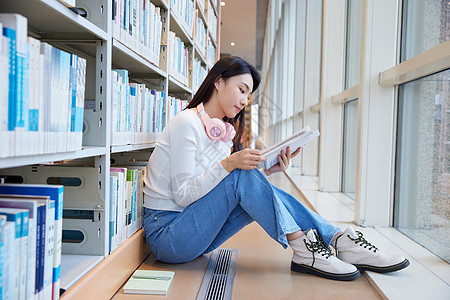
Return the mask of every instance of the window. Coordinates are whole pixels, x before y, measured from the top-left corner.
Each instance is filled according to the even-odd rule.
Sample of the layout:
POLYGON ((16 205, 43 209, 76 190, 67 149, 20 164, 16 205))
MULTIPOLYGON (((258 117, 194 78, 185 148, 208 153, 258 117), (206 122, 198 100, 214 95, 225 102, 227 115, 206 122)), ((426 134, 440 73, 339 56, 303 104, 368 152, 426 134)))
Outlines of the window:
POLYGON ((450 204, 450 107, 450 70, 449 70, 399 86, 399 109, 397 153, 394 226, 411 238, 448 262, 450 262, 450 204))
POLYGON ((358 103, 357 98, 356 100, 350 101, 344 104, 344 126, 343 149, 342 188, 342 192, 355 201, 356 166, 357 137, 358 119, 358 103))
POLYGON ((361 31, 361 21, 362 5, 362 1, 349 0, 347 6, 347 28, 346 51, 345 89, 351 88, 353 86, 359 84, 360 66, 360 53, 361 31))
MULTIPOLYGON (((394 218, 394 224, 396 228, 446 261, 450 263, 450 205, 450 69, 399 86, 398 129, 395 185, 394 218)), ((405 61, 450 39, 450 4, 448 0, 403 0, 403 7, 401 61, 405 61)))
POLYGON ((446 41, 450 39, 450 2, 447 0, 403 0, 403 7, 402 34, 401 61, 407 60, 446 41))
MULTIPOLYGON (((355 201, 356 167, 357 130, 358 124, 358 99, 354 99, 344 104, 344 131, 343 140, 342 173, 342 180, 341 191, 355 201)), ((360 66, 361 23, 362 1, 347 0, 347 24, 345 76, 345 90, 350 88, 359 84, 360 66)))

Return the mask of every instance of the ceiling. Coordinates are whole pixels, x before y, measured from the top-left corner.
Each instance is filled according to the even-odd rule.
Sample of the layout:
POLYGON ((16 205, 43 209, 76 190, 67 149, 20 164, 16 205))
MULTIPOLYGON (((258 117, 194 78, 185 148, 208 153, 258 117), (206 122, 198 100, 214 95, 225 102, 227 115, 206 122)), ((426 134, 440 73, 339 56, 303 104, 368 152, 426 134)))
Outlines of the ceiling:
POLYGON ((259 70, 261 70, 262 52, 268 0, 223 0, 226 5, 221 7, 221 40, 220 47, 221 57, 231 55, 240 56, 253 65, 259 70), (231 42, 235 42, 235 46, 231 46, 231 42))

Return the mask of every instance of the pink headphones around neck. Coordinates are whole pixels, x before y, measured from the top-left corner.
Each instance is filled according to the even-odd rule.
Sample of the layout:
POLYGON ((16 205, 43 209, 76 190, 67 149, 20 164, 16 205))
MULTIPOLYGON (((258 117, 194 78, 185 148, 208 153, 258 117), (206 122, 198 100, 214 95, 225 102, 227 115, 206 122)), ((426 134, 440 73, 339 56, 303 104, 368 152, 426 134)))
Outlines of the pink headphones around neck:
POLYGON ((217 118, 210 118, 204 109, 203 103, 200 103, 196 108, 198 113, 199 113, 207 134, 210 139, 215 140, 227 142, 232 140, 235 135, 235 130, 233 126, 229 123, 221 120, 217 118))

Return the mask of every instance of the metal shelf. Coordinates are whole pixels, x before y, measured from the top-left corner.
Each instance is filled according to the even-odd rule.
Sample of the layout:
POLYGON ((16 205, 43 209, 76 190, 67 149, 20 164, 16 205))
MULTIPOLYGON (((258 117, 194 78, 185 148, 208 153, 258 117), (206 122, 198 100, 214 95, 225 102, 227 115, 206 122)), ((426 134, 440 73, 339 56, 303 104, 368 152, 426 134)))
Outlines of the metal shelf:
MULTIPOLYGON (((200 49, 197 45, 196 43, 195 46, 195 57, 200 59, 205 66, 207 66, 208 65, 205 57, 200 50, 200 49)), ((205 51, 206 53, 206 50, 205 51)))
POLYGON ((134 144, 118 146, 111 146, 111 153, 116 153, 132 151, 148 149, 154 148, 155 147, 155 143, 147 143, 145 144, 134 144))
POLYGON ((99 263, 103 260, 103 256, 77 255, 63 254, 61 256, 61 289, 67 290, 99 263))
POLYGON ((8 168, 24 166, 29 165, 46 163, 58 161, 89 157, 96 156, 105 155, 107 151, 107 147, 83 146, 83 149, 78 151, 58 153, 26 156, 12 157, 0 159, 0 169, 4 168, 8 168))
POLYGON ((205 14, 204 15, 205 8, 201 7, 198 1, 194 1, 196 2, 196 6, 198 10, 201 13, 199 13, 201 18, 206 25, 207 27, 207 20, 205 14))
POLYGON ((169 93, 171 93, 184 94, 182 93, 192 94, 192 89, 191 89, 180 82, 171 75, 169 75, 169 84, 168 89, 169 87, 169 93))
POLYGON ((208 26, 208 33, 210 37, 210 39, 215 47, 217 48, 217 44, 216 41, 212 35, 212 33, 209 28, 208 26))
POLYGON ((162 70, 157 66, 149 61, 126 46, 119 41, 113 38, 112 57, 112 64, 114 68, 126 69, 132 74, 152 74, 158 77, 167 77, 166 72, 162 70))
POLYGON ((107 40, 108 36, 107 32, 97 26, 93 23, 84 18, 72 11, 61 3, 55 0, 22 0, 20 1, 14 0, 0 2, 0 10, 4 13, 17 13, 25 16, 28 20, 28 25, 31 30, 37 34, 51 37, 53 33, 59 38, 64 38, 74 39, 73 34, 87 34, 84 38, 93 39, 107 40))

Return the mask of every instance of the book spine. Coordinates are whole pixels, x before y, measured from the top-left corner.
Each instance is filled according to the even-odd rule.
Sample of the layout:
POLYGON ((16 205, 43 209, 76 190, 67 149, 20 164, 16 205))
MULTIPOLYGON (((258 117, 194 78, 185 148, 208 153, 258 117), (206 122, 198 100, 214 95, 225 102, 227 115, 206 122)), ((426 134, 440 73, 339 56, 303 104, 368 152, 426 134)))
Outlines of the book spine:
POLYGON ((29 213, 27 209, 22 212, 22 223, 21 238, 22 242, 21 265, 21 275, 20 273, 21 279, 20 294, 22 299, 28 299, 30 296, 27 285, 29 285, 28 280, 28 263, 31 263, 30 259, 31 253, 29 253, 29 213))
POLYGON ((16 260, 15 235, 15 230, 16 226, 15 222, 8 221, 2 228, 2 238, 3 236, 5 241, 4 246, 4 258, 5 256, 3 267, 3 288, 2 299, 16 299, 15 280, 16 260))

